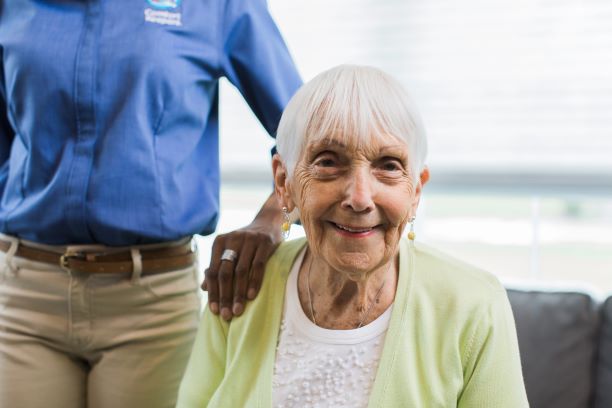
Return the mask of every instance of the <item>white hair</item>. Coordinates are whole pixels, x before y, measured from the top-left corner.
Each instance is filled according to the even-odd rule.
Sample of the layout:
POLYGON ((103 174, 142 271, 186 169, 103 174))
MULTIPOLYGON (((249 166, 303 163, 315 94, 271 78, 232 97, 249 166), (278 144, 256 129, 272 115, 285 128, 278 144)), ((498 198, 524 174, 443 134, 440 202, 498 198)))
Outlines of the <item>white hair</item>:
POLYGON ((284 111, 277 132, 277 150, 286 167, 290 178, 308 142, 328 138, 332 135, 343 138, 345 143, 367 146, 374 138, 391 136, 408 144, 410 169, 415 182, 419 181, 419 175, 424 168, 427 149, 427 140, 419 113, 401 83, 386 73, 376 68, 364 66, 341 65, 323 72, 302 86, 291 99, 284 111))

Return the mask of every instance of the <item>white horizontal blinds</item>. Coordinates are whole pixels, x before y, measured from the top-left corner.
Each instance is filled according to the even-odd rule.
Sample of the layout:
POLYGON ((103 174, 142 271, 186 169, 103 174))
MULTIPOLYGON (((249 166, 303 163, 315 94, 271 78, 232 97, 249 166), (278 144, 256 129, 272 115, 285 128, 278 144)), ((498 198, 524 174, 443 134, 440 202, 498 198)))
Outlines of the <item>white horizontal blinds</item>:
POLYGON ((413 57, 420 61, 407 75, 422 85, 419 97, 427 120, 432 148, 431 162, 458 167, 467 166, 505 168, 510 172, 527 168, 549 172, 564 168, 597 167, 612 168, 612 10, 604 1, 486 1, 472 0, 465 2, 424 1, 418 11, 426 22, 416 24, 423 42, 414 46, 413 57))
MULTIPOLYGON (((339 63, 350 62, 379 66, 401 79, 414 97, 424 117, 430 140, 430 164, 449 170, 478 169, 513 173, 518 170, 551 173, 586 169, 612 171, 612 2, 605 0, 466 0, 459 2, 451 0, 270 0, 270 7, 305 79, 339 63)), ((228 106, 242 103, 223 89, 222 130, 241 143, 231 143, 231 154, 224 147, 224 160, 246 166, 268 166, 267 157, 253 153, 265 138, 253 130, 254 122, 243 120, 228 120, 227 112, 235 112, 230 116, 242 118, 247 109, 228 106), (245 154, 236 153, 237 148, 244 149, 245 154)))

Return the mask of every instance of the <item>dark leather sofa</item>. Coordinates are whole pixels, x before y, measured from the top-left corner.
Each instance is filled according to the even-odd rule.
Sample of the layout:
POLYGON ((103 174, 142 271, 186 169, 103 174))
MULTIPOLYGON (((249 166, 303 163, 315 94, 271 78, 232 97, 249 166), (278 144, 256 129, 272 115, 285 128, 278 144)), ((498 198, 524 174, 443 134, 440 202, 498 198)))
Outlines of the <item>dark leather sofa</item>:
POLYGON ((612 296, 604 301, 597 300, 585 293, 567 292, 526 291, 509 289, 508 293, 515 316, 525 383, 531 408, 612 408, 612 296))

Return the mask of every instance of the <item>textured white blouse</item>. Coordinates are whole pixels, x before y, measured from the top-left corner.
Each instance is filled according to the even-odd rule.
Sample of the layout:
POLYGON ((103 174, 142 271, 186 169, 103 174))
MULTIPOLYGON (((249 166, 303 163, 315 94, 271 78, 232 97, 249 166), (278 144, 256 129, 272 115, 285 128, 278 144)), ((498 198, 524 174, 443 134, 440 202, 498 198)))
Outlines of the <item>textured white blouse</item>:
POLYGON ((358 329, 346 330, 332 330, 319 327, 309 320, 301 306, 298 295, 297 277, 306 250, 303 250, 294 263, 287 283, 282 322, 280 330, 274 370, 272 395, 274 408, 345 407, 366 407, 382 351, 385 336, 391 316, 392 306, 374 321, 358 329))

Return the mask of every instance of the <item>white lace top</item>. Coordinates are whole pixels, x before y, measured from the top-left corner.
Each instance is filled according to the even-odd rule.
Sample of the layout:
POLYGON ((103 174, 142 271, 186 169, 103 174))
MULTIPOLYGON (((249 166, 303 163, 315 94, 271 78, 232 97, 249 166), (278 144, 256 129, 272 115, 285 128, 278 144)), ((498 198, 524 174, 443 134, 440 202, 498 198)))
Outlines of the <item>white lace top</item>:
POLYGON ((296 260, 293 266, 287 283, 285 301, 274 370, 272 395, 274 408, 345 407, 366 407, 375 376, 391 314, 392 306, 374 321, 367 325, 357 329, 347 330, 333 330, 321 328, 312 323, 305 314, 299 301, 297 283, 298 274, 304 255, 305 249, 296 260))

